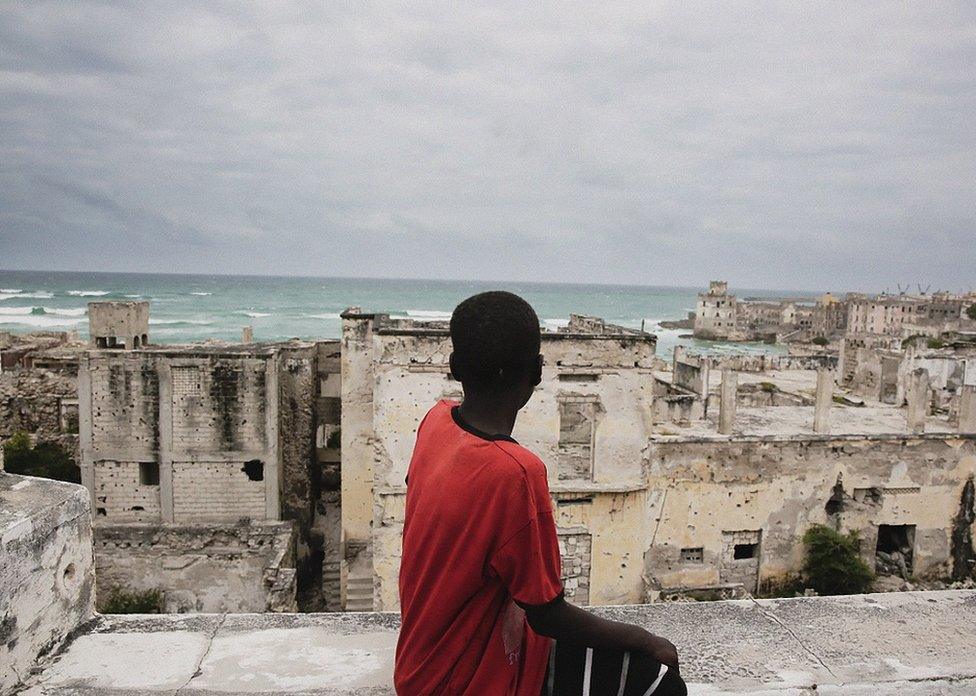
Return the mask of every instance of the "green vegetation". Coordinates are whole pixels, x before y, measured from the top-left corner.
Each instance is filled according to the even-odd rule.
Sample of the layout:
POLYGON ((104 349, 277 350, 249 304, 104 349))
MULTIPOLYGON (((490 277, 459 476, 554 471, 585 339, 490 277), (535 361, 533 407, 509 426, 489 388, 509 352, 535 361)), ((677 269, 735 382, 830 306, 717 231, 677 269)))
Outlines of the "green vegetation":
POLYGON ((326 443, 326 448, 332 448, 337 449, 341 447, 341 429, 337 428, 329 434, 326 443))
POLYGON ((945 347, 945 342, 940 339, 934 338, 930 338, 927 342, 927 347, 930 349, 939 349, 945 347))
POLYGON ((759 584, 758 590, 756 594, 757 598, 787 598, 804 594, 805 584, 801 576, 791 573, 785 575, 762 579, 759 584))
POLYGON ((131 591, 120 588, 113 588, 106 599, 98 602, 98 611, 104 614, 156 614, 163 613, 164 607, 163 594, 160 590, 131 591))
POLYGON ((966 310, 966 316, 970 319, 976 321, 976 304, 974 304, 969 306, 966 310))
POLYGON ((777 386, 773 382, 764 381, 759 383, 759 387, 762 391, 772 393, 778 391, 777 386))
POLYGON ((901 343, 902 350, 916 344, 920 341, 927 338, 925 336, 918 334, 904 338, 901 343))
POLYGON ((859 555, 859 538, 854 531, 845 536, 830 528, 822 525, 814 525, 807 530, 803 537, 803 541, 806 546, 806 558, 804 566, 805 585, 814 589, 819 595, 858 594, 867 592, 874 577, 873 572, 859 555))
POLYGON ((825 337, 822 336, 818 336, 812 339, 812 343, 819 346, 825 346, 829 344, 829 340, 825 337))
POLYGON ((10 473, 41 477, 75 483, 80 483, 80 470, 69 454, 59 445, 53 442, 41 442, 32 447, 30 437, 25 431, 18 431, 3 445, 6 471, 10 473))

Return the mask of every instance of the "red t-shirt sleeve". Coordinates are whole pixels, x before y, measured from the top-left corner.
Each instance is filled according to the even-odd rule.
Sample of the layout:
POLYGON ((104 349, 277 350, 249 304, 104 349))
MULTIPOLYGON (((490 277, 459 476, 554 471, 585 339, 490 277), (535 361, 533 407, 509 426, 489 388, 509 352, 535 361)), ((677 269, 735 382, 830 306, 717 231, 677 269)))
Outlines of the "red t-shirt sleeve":
POLYGON ((491 557, 490 564, 507 588, 513 599, 522 604, 533 605, 545 604, 555 599, 562 593, 560 553, 544 467, 541 462, 536 462, 525 471, 517 491, 512 497, 506 515, 511 520, 518 520, 521 524, 496 550, 491 557))

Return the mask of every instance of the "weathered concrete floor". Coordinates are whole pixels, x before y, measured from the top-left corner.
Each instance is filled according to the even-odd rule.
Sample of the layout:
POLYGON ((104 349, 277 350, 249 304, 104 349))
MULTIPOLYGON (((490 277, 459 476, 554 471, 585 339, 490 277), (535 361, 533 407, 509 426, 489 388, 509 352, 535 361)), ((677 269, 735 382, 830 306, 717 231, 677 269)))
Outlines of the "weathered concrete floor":
MULTIPOLYGON (((607 617, 639 623, 674 640, 683 658, 683 673, 694 694, 832 694, 869 695, 976 694, 976 591, 942 591, 844 597, 630 606, 599 609, 607 617)), ((175 694, 275 693, 280 694, 392 694, 391 674, 398 621, 396 614, 266 614, 129 617, 101 618, 92 629, 76 638, 32 683, 27 694, 131 694, 164 692, 175 694)))

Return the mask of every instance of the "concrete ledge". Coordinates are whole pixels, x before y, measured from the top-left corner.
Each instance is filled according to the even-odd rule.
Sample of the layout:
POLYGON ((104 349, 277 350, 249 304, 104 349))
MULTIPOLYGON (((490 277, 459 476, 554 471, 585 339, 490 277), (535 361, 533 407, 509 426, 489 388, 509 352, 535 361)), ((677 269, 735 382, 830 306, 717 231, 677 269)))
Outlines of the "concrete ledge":
POLYGON ((57 649, 70 633, 93 616, 94 570, 88 491, 82 486, 45 479, 8 474, 0 471, 0 693, 5 693, 27 678, 39 658, 57 649))
MULTIPOLYGON (((806 694, 896 695, 947 694, 960 696, 976 692, 976 591, 943 591, 819 598, 603 607, 595 611, 609 618, 633 622, 674 639, 683 658, 682 670, 693 694, 765 694, 778 696, 806 694)), ((78 637, 35 681, 27 694, 122 694, 166 692, 183 694, 254 693, 337 695, 342 694, 392 694, 391 677, 398 622, 397 614, 369 613, 365 614, 294 614, 101 617, 91 631, 78 637)))

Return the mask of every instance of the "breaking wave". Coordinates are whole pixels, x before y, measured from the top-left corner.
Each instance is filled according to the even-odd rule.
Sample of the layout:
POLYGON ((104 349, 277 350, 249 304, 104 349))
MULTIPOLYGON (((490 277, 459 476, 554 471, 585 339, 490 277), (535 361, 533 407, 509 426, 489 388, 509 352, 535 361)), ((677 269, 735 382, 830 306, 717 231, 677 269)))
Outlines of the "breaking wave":
POLYGON ((180 326, 202 326, 213 325, 214 321, 204 320, 169 319, 157 319, 149 318, 149 324, 154 325, 162 325, 175 327, 180 326))
POLYGON ((80 297, 101 297, 110 294, 109 291, 97 290, 68 290, 65 295, 80 297))
POLYGON ((257 312, 247 311, 242 311, 237 313, 253 318, 259 318, 271 316, 270 313, 257 312))
POLYGON ((11 299, 50 299, 54 297, 53 293, 42 291, 25 293, 21 291, 12 292, 0 291, 0 301, 11 299))
POLYGON ((27 326, 38 328, 67 327, 83 323, 86 319, 77 317, 67 317, 43 314, 8 314, 0 310, 0 325, 10 324, 27 326))
POLYGON ((19 307, 6 307, 0 308, 0 314, 21 316, 28 315, 43 316, 43 315, 76 317, 85 315, 88 311, 84 308, 56 308, 36 306, 23 306, 19 307))
POLYGON ((189 294, 196 296, 209 296, 213 294, 212 292, 192 292, 189 294))
POLYGON ((322 313, 320 314, 313 314, 305 315, 309 318, 322 319, 332 319, 337 320, 341 318, 339 313, 322 313))
POLYGON ((436 321, 438 320, 443 321, 450 320, 452 312, 448 312, 433 310, 424 310, 408 309, 406 312, 407 317, 423 321, 423 320, 436 321))

